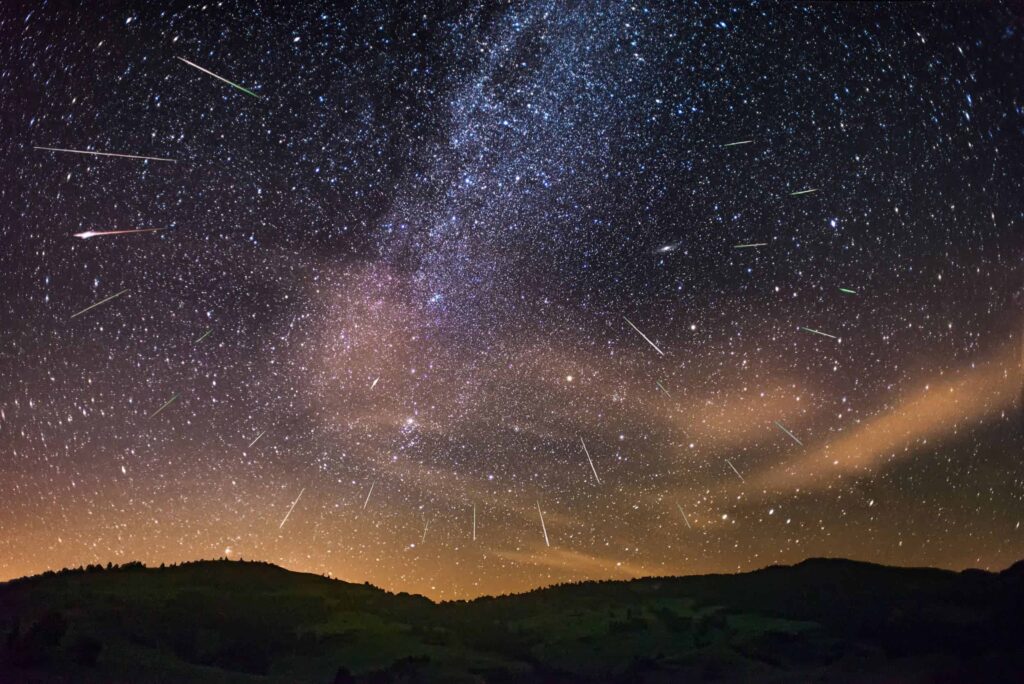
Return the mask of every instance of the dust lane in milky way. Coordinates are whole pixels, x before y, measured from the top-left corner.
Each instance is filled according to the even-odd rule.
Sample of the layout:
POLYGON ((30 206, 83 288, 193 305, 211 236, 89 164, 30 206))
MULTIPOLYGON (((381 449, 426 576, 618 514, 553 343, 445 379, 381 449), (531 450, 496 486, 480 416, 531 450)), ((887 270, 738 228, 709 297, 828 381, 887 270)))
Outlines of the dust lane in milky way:
POLYGON ((310 3, 266 15, 243 3, 200 4, 123 5, 113 11, 45 5, 0 14, 0 98, 5 104, 0 193, 0 578, 89 563, 246 557, 445 599, 505 592, 576 579, 735 571, 829 554, 897 564, 1000 568, 1023 556, 1022 311, 1020 20, 1012 5, 832 4, 760 6, 594 3, 582 11, 553 2, 456 6, 310 3))

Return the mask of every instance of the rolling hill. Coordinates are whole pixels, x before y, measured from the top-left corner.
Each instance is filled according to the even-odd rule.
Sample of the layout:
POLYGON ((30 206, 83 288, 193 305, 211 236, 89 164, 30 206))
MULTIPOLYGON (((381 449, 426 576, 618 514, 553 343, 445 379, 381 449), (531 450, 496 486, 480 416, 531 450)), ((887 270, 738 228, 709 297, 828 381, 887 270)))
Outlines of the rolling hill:
POLYGON ((140 564, 61 571, 0 584, 0 682, 214 682, 233 683, 483 681, 614 682, 745 681, 901 682, 1022 681, 1024 665, 1024 560, 1000 573, 897 568, 837 559, 812 559, 793 566, 775 566, 749 573, 562 585, 518 595, 437 604, 425 598, 290 571, 260 562, 202 561, 164 568, 145 568, 140 564))

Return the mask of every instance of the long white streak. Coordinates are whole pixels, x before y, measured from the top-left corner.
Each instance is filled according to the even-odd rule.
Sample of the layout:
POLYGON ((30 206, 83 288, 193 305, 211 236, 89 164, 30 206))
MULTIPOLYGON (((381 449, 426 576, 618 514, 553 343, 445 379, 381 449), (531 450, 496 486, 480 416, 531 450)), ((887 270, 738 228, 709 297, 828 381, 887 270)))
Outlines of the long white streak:
POLYGON ((261 99, 261 96, 242 86, 220 76, 192 62, 181 57, 175 57, 179 60, 231 86, 257 99, 261 99))
POLYGON ((99 301, 74 314, 69 317, 69 320, 72 319, 97 307, 120 296, 129 291, 129 289, 125 289, 117 293, 99 301))
POLYGON ((736 474, 742 482, 746 482, 742 476, 736 468, 729 459, 726 459, 726 461, 736 474))
POLYGON ((476 541, 476 506, 477 505, 473 504, 472 530, 472 537, 473 541, 476 541))
POLYGON ((790 193, 790 196, 796 196, 814 193, 819 190, 816 188, 810 188, 812 189, 807 189, 790 193))
POLYGON ((154 412, 148 416, 152 418, 160 413, 169 406, 175 401, 179 398, 180 394, 175 394, 175 395, 154 412))
POLYGON ((580 439, 584 451, 586 455, 591 468, 595 478, 598 484, 601 484, 601 482, 591 457, 588 449, 582 437, 580 439))
POLYGON ((546 544, 549 548, 550 546, 549 540, 543 515, 540 504, 538 499, 537 505, 537 509, 539 514, 545 541, 546 544))
POLYGON ((135 159, 170 162, 175 163, 175 159, 164 158, 127 154, 103 152, 62 148, 57 148, 38 146, 34 146, 34 149, 58 152, 81 154, 85 155, 104 156, 135 159))
POLYGON ((379 381, 380 377, 378 376, 379 377, 375 378, 370 387, 370 390, 374 389, 374 388, 377 384, 379 381))
POLYGON ((822 336, 833 339, 840 339, 836 336, 813 329, 808 328, 801 325, 802 330, 822 336))
POLYGON ((373 489, 375 485, 375 480, 371 483, 371 487, 364 502, 363 510, 365 510, 370 499, 373 489))
POLYGON ((685 513, 679 504, 677 502, 677 507, 684 519, 684 521, 689 529, 692 529, 692 526, 691 526, 685 513))
POLYGON ((753 140, 745 140, 743 141, 739 141, 726 144, 723 145, 723 147, 729 147, 741 145, 749 144, 753 142, 753 140))
POLYGON ((661 355, 664 356, 664 352, 627 318, 623 317, 626 322, 646 341, 661 355))
POLYGON ((424 521, 425 523, 423 533, 421 540, 421 544, 425 543, 425 540, 427 532, 429 525, 429 521, 425 519, 424 521))
POLYGON ((769 245, 766 243, 748 243, 746 244, 740 244, 734 245, 734 248, 739 249, 751 248, 755 248, 769 245))
POLYGON ((142 233, 156 232, 164 229, 161 228, 152 228, 150 229, 138 229, 120 230, 98 231, 89 231, 73 234, 73 236, 82 239, 87 239, 98 236, 116 235, 142 233))
POLYGON ((803 446, 802 442, 790 431, 780 423, 778 421, 774 421, 776 426, 780 428, 784 432, 798 444, 803 446))
POLYGON ((251 443, 250 442, 247 448, 251 448, 254 445, 266 434, 267 430, 262 431, 251 443))
POLYGON ((287 513, 279 525, 279 529, 282 529, 304 492, 305 488, 303 488, 300 493, 292 504, 287 513))

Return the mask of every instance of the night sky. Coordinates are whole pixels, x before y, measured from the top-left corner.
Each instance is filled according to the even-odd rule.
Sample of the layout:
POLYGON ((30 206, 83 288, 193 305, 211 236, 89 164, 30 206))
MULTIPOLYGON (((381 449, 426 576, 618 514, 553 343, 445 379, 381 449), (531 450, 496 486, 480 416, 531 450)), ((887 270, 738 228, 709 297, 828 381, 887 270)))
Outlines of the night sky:
POLYGON ((561 581, 746 570, 825 554, 893 564, 1001 569, 1024 555, 1024 417, 1022 413, 1024 208, 1024 14, 1019 3, 767 3, 730 7, 725 3, 383 3, 376 0, 347 7, 259 3, 3 4, 0 52, 0 579, 88 563, 239 557, 445 599, 517 591, 561 581), (39 147, 136 155, 169 161, 78 154, 39 147), (76 232, 156 230, 78 238, 76 232))

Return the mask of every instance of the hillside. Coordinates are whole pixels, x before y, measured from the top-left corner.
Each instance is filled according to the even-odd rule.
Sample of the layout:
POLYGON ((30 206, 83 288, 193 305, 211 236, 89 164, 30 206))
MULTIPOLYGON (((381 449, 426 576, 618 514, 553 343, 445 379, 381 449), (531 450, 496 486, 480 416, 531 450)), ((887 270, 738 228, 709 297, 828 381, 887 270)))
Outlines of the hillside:
POLYGON ((264 563, 206 561, 159 569, 139 565, 50 573, 0 585, 0 682, 308 682, 475 681, 656 682, 695 681, 1009 681, 1024 668, 1024 561, 1000 573, 893 568, 843 560, 812 559, 794 566, 772 567, 752 573, 565 585, 512 596, 437 604, 422 598, 290 571, 264 563))

